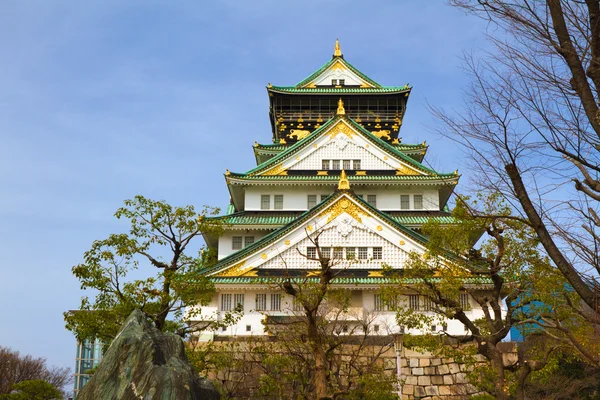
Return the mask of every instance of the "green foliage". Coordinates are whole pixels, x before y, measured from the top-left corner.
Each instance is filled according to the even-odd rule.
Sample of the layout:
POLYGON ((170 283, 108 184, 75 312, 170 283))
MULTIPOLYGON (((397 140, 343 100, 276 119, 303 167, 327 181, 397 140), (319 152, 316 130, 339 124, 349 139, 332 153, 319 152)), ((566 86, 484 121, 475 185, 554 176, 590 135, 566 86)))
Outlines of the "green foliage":
POLYGON ((0 395, 0 400, 59 400, 63 398, 61 392, 48 382, 41 380, 26 380, 28 381, 23 381, 14 385, 13 389, 13 393, 5 395, 0 395))
POLYGON ((184 334, 189 332, 186 320, 199 310, 195 308, 186 310, 187 305, 207 305, 214 292, 213 284, 199 271, 215 261, 215 254, 197 244, 200 235, 206 233, 221 235, 224 227, 206 217, 218 214, 218 209, 204 207, 198 214, 192 206, 174 207, 163 201, 155 201, 137 195, 134 199, 125 201, 125 206, 118 209, 114 216, 129 222, 129 233, 110 234, 107 239, 94 241, 90 250, 85 253, 83 263, 73 267, 73 273, 81 283, 81 288, 95 292, 94 298, 83 297, 78 311, 64 313, 66 327, 81 340, 97 338, 108 344, 119 330, 124 319, 135 309, 141 309, 158 329, 184 334))

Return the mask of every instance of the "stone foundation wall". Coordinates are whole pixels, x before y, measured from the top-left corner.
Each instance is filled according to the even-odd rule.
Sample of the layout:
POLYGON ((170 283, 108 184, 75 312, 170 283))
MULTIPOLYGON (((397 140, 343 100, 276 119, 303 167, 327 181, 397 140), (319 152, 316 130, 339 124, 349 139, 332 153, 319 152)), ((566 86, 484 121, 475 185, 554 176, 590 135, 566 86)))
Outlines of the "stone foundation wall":
MULTIPOLYGON (((469 383, 467 375, 468 371, 468 366, 456 362, 451 358, 442 358, 427 352, 423 353, 403 348, 401 359, 402 400, 451 400, 466 399, 472 395, 481 393, 476 387, 469 383)), ((483 356, 477 355, 476 359, 483 361, 483 356)))

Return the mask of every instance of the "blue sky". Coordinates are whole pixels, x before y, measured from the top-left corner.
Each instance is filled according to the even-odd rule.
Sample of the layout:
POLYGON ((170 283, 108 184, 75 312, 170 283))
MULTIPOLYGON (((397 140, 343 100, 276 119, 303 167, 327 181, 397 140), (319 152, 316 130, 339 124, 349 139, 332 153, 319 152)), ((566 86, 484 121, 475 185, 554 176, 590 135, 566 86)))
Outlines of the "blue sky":
MULTIPOLYGON (((428 163, 441 171, 464 170, 467 164, 456 147, 431 133, 427 127, 433 124, 426 103, 461 109, 461 88, 467 83, 459 58, 463 51, 478 51, 487 47, 483 37, 486 23, 447 6, 444 1, 218 1, 53 1, 1 2, 0 7, 0 170, 0 256, 2 320, 0 344, 25 353, 46 357, 50 364, 66 367, 74 366, 75 340, 65 328, 61 312, 77 307, 82 293, 70 270, 94 241, 125 228, 111 216, 124 200, 138 194, 176 204, 227 206, 228 196, 223 177, 226 168, 240 173, 254 166, 252 142, 268 143, 271 138, 265 84, 294 85, 330 59, 337 36, 346 59, 373 79, 387 86, 409 83, 414 87, 401 132, 404 142, 429 142, 428 163)), ((464 174, 461 185, 466 186, 469 174, 464 174)))

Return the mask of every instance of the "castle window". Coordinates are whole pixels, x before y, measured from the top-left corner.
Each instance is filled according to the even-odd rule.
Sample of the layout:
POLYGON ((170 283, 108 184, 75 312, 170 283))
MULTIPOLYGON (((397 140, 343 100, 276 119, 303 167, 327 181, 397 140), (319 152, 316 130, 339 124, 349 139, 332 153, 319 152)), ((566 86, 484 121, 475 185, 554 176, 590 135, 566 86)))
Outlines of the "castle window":
POLYGON ((358 170, 361 169, 361 160, 353 160, 353 168, 354 170, 358 170))
POLYGON ((366 247, 359 247, 358 250, 358 258, 361 259, 367 259, 368 257, 368 248, 366 247))
POLYGON ((322 160, 322 169, 325 170, 329 170, 330 168, 330 160, 322 160))
POLYGON ((321 194, 320 196, 320 200, 321 202, 325 200, 328 196, 327 194, 321 194))
POLYGON ((356 256, 355 251, 356 253, 356 249, 353 247, 348 247, 350 248, 346 248, 346 258, 351 260, 355 259, 356 256))
POLYGON ((367 202, 374 207, 378 206, 377 205, 377 199, 376 195, 367 195, 367 202))
POLYGON ((329 247, 321 247, 320 251, 323 258, 331 258, 331 248, 329 247))
POLYGON ((343 259, 343 248, 341 247, 335 247, 333 250, 333 258, 336 259, 343 259))
POLYGON ((307 250, 306 254, 309 259, 313 259, 316 258, 316 247, 307 247, 307 250))
POLYGON ((255 303, 255 307, 256 311, 262 311, 266 310, 266 305, 267 295, 263 293, 259 293, 261 294, 256 294, 255 303))
POLYGON ((420 310, 419 303, 419 295, 409 295, 409 308, 415 311, 419 311, 420 310))
POLYGON ((221 310, 224 311, 231 311, 232 309, 232 294, 221 294, 221 310))
POLYGON ((467 310, 470 308, 469 299, 469 294, 467 293, 460 293, 460 297, 459 299, 461 307, 463 310, 467 310))
POLYGON ((413 198, 414 205, 414 209, 423 209, 423 196, 421 195, 414 195, 413 198))
POLYGON ((274 195, 274 209, 279 210, 283 209, 283 202, 284 196, 282 195, 274 195))
POLYGON ((423 299, 423 310, 426 311, 433 311, 434 309, 434 304, 430 298, 426 296, 424 296, 423 299))
POLYGON ((351 168, 351 160, 343 160, 343 169, 346 170, 350 170, 351 168))
POLYGON ((336 79, 332 79, 331 83, 334 87, 335 86, 338 84, 338 80, 336 79))
POLYGON ((271 294, 271 299, 270 310, 273 311, 279 311, 281 308, 281 294, 277 294, 279 293, 275 294, 271 294))
POLYGON ((345 84, 345 79, 339 79, 338 83, 341 87, 342 86, 345 84))
POLYGON ((246 332, 251 332, 251 325, 246 325, 246 332))
POLYGON ((382 247, 374 247, 373 250, 373 259, 377 260, 381 260, 382 258, 382 247))
POLYGON ((235 308, 241 310, 239 311, 244 311, 244 295, 243 293, 241 294, 234 294, 234 302, 235 308))
POLYGON ((378 325, 374 325, 374 332, 376 333, 380 332, 379 331, 380 326, 378 325))
POLYGON ((340 168, 340 160, 332 160, 332 168, 330 169, 335 170, 339 170, 340 168))
POLYGON ((236 236, 232 237, 232 250, 238 250, 242 249, 242 242, 243 238, 240 236, 236 236))
POLYGON ((317 195, 307 195, 307 208, 310 209, 316 206, 317 202, 317 195))
POLYGON ((264 210, 269 210, 270 208, 270 195, 261 195, 261 209, 264 210))
POLYGON ((374 297, 374 307, 375 311, 387 311, 388 309, 387 305, 385 302, 382 294, 375 294, 374 297))
POLYGON ((301 302, 295 298, 294 297, 293 304, 293 311, 297 312, 304 311, 304 308, 301 302))
POLYGON ((410 196, 408 195, 400 195, 400 207, 402 210, 406 210, 410 209, 410 196))
POLYGON ((245 237, 244 238, 244 247, 246 247, 254 243, 255 239, 254 236, 247 236, 245 237))

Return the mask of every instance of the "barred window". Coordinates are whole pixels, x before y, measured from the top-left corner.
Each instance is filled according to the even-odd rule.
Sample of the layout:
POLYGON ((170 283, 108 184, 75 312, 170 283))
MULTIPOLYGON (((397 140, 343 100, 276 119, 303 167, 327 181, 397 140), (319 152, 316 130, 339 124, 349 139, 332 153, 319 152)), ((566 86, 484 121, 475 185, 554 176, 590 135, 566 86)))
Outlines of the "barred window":
POLYGON ((233 236, 232 239, 232 250, 238 250, 242 249, 242 240, 243 240, 241 236, 233 236))
POLYGON ((368 248, 366 247, 359 247, 358 250, 358 258, 361 259, 367 259, 368 257, 368 248))
POLYGON ((270 195, 261 195, 261 209, 264 210, 269 210, 270 208, 270 195))
POLYGON ((325 170, 329 170, 330 168, 330 160, 322 160, 322 169, 325 170))
POLYGON ((297 312, 304 311, 304 307, 303 307, 302 303, 295 298, 294 297, 293 304, 293 311, 297 312))
POLYGON ((316 258, 316 247, 307 247, 307 249, 306 254, 308 258, 316 258))
POLYGON ((419 295, 409 295, 409 308, 415 311, 419 311, 420 310, 419 303, 419 295))
POLYGON ((244 247, 246 247, 254 243, 255 239, 254 236, 247 236, 245 237, 244 238, 244 247))
POLYGON ((354 170, 358 170, 361 169, 361 160, 353 160, 353 168, 354 170))
POLYGON ((382 258, 382 247, 374 247, 373 250, 373 259, 377 260, 381 260, 382 258))
POLYGON ((355 259, 356 255, 356 249, 353 247, 350 247, 346 248, 346 258, 351 260, 355 259))
POLYGON ((340 168, 340 160, 332 160, 332 168, 330 169, 335 170, 339 170, 340 168))
POLYGON ((400 195, 400 208, 404 210, 406 210, 410 209, 410 196, 408 195, 400 195))
POLYGON ((321 247, 320 249, 321 255, 322 257, 327 258, 331 258, 331 248, 329 247, 321 247))
POLYGON ((320 196, 320 200, 321 202, 325 200, 328 196, 327 194, 321 194, 320 196))
POLYGON ((421 195, 414 195, 413 197, 414 205, 414 209, 423 209, 423 196, 421 195))
POLYGON ((232 309, 232 294, 221 294, 221 310, 224 311, 231 311, 232 309))
POLYGON ((351 160, 343 160, 343 169, 348 170, 352 169, 351 168, 351 160))
POLYGON ((377 200, 376 195, 368 195, 367 198, 367 202, 374 207, 378 206, 377 205, 377 200))
POLYGON ((234 294, 234 304, 236 309, 241 309, 239 310, 244 311, 244 295, 243 293, 241 294, 234 294))
POLYGON ((384 300, 383 295, 381 294, 375 294, 374 297, 374 306, 375 311, 387 311, 388 307, 384 300))
POLYGON ((279 311, 281 308, 281 294, 277 293, 278 294, 271 294, 271 299, 270 310, 273 311, 279 311))
POLYGON ((338 84, 338 80, 336 79, 332 79, 331 83, 334 87, 335 86, 338 84))
POLYGON ((316 206, 317 202, 317 196, 315 195, 307 195, 307 208, 310 209, 311 209, 316 206))
POLYGON ((267 295, 263 293, 261 294, 256 294, 255 303, 255 307, 256 311, 262 311, 266 310, 266 305, 267 295))
POLYGON ((339 79, 338 83, 341 87, 342 86, 345 84, 345 79, 339 79))
POLYGON ((425 296, 423 298, 423 310, 426 311, 433 311, 434 309, 434 304, 432 300, 429 297, 425 296))
POLYGON ((470 309, 469 296, 469 294, 467 293, 460 293, 459 302, 460 300, 460 305, 463 310, 467 310, 470 309))
POLYGON ((336 259, 343 259, 343 248, 341 247, 335 247, 333 250, 333 258, 336 259))
POLYGON ((283 209, 283 205, 284 197, 283 195, 274 195, 274 209, 278 209, 279 210, 283 209))

